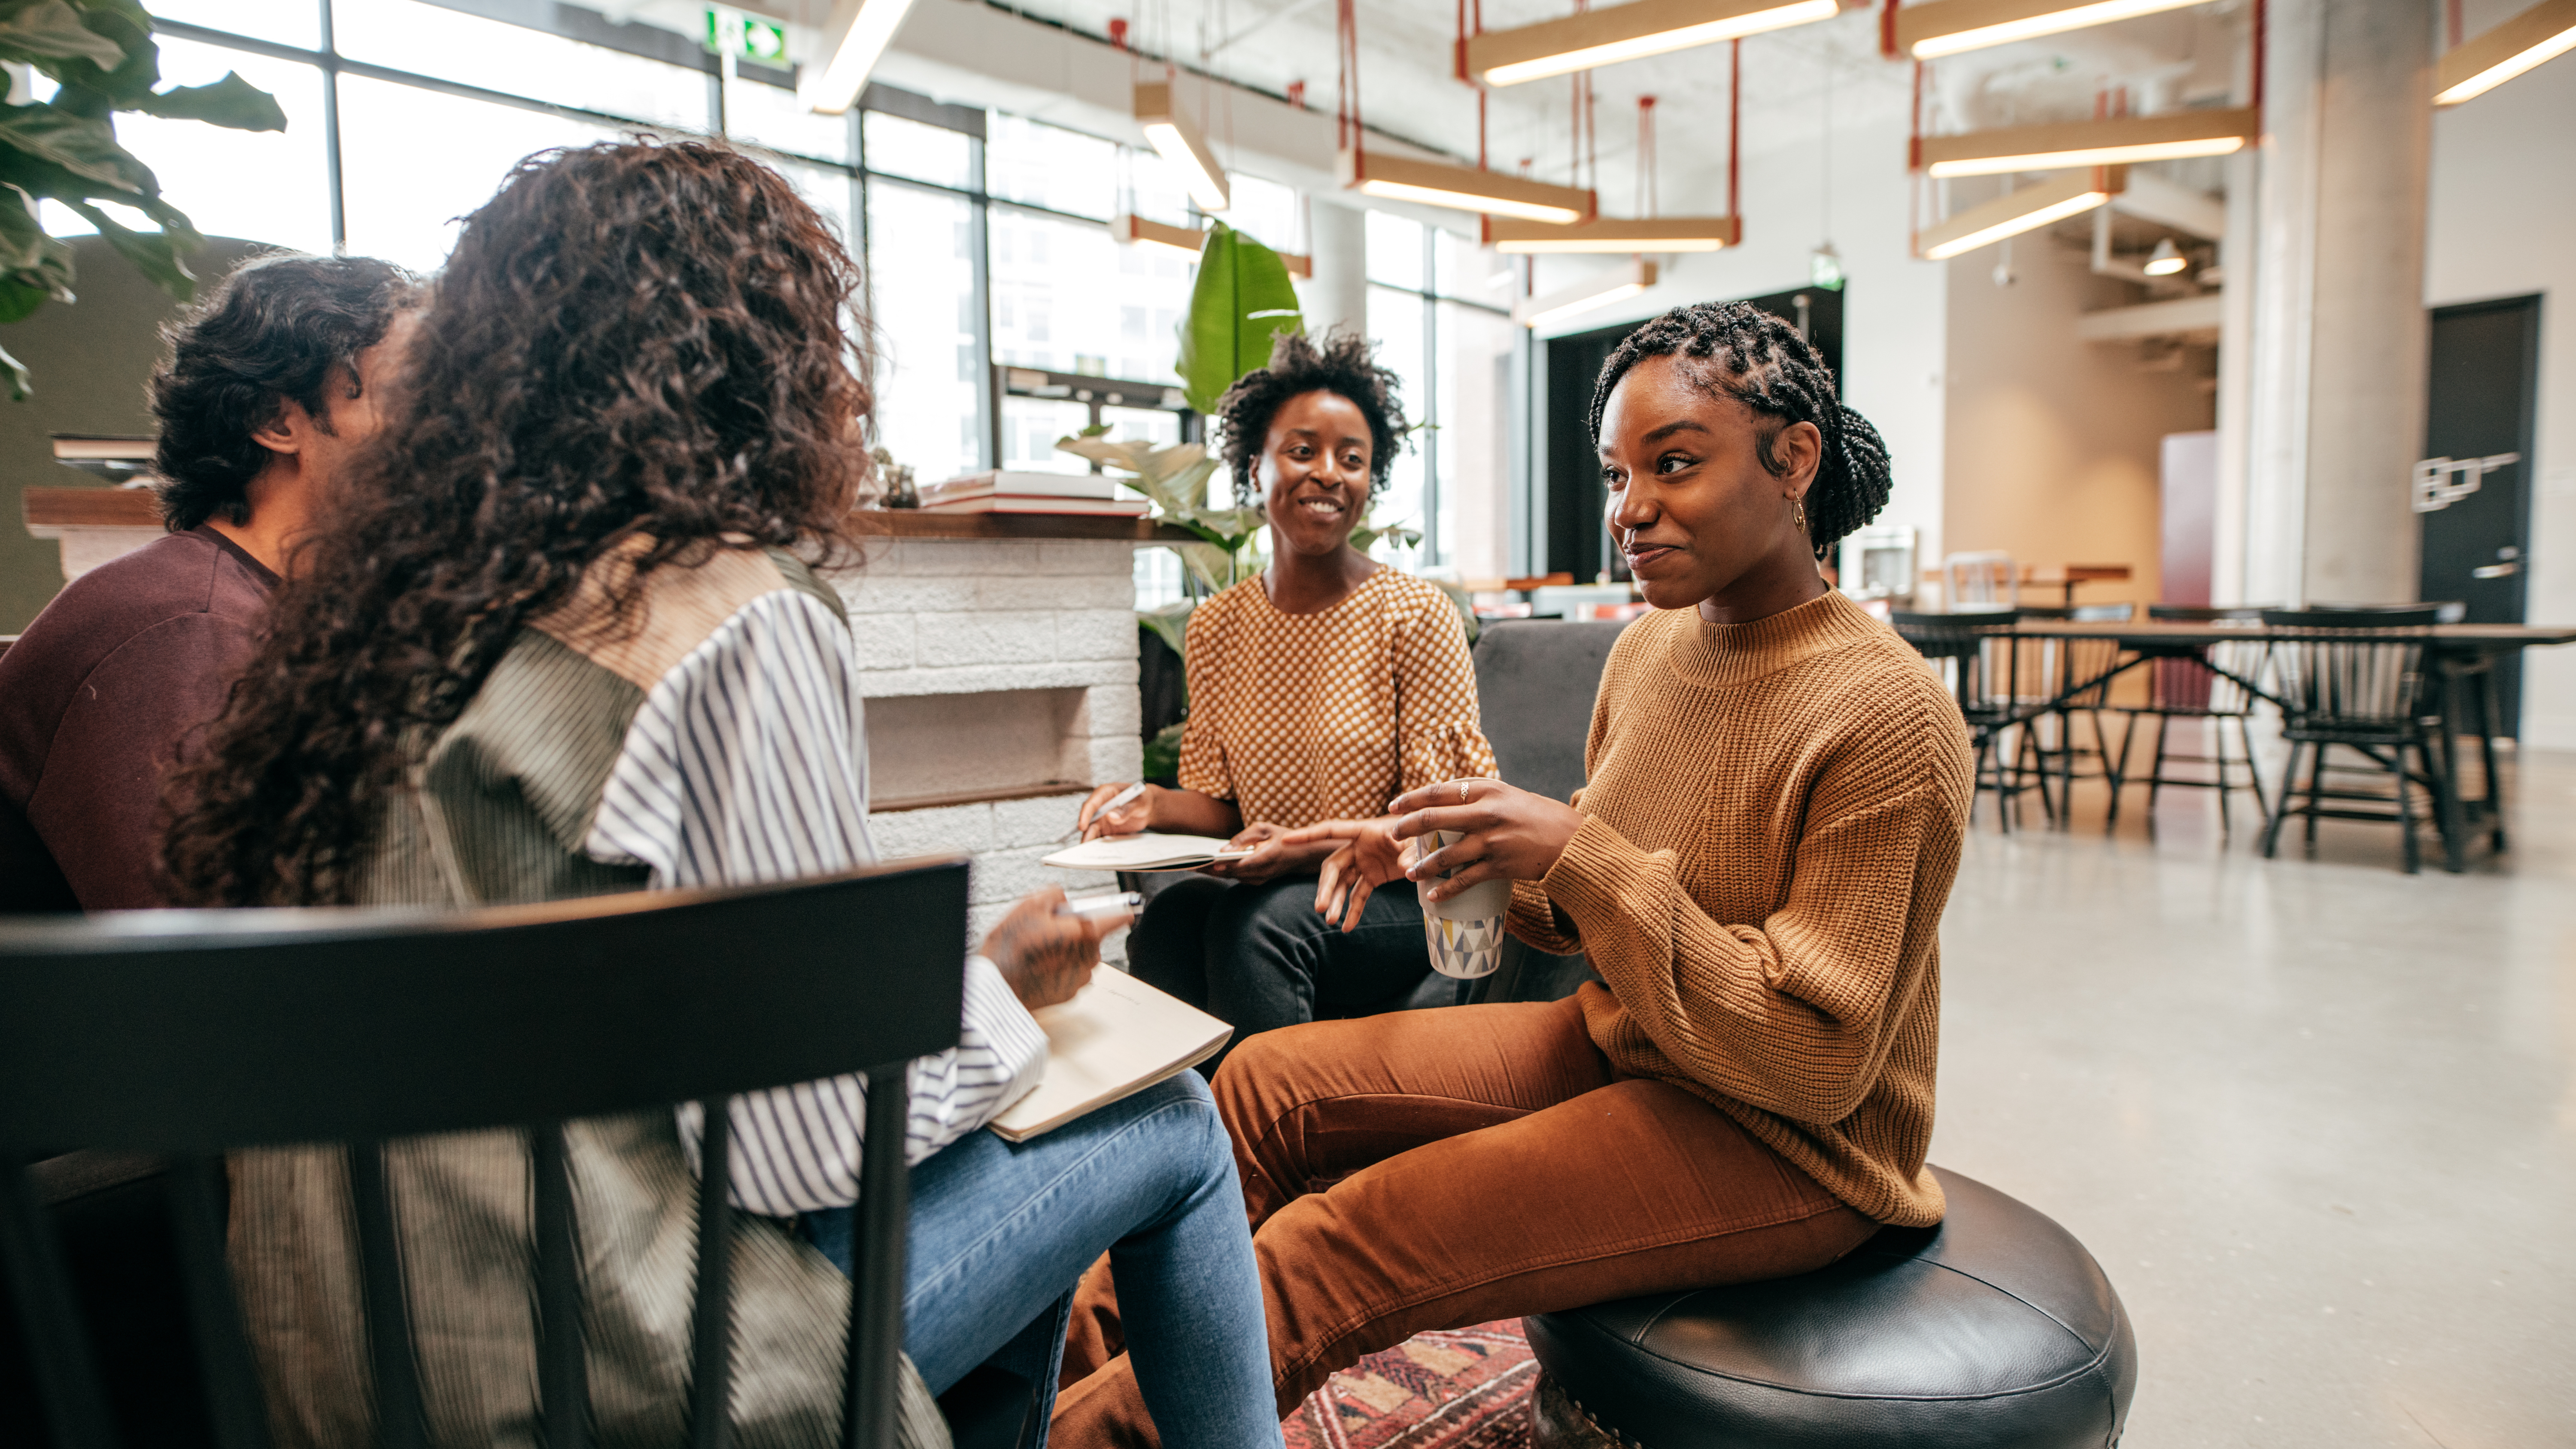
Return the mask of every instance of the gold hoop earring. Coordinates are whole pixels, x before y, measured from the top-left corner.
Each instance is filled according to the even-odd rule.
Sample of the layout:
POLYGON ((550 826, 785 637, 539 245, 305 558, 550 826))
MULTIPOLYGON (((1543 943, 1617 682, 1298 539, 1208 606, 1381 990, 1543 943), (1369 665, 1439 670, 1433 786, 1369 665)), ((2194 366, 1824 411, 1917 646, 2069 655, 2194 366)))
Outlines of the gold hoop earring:
POLYGON ((1792 498, 1793 512, 1793 526, 1803 531, 1807 528, 1807 517, 1803 508, 1803 499, 1792 498))

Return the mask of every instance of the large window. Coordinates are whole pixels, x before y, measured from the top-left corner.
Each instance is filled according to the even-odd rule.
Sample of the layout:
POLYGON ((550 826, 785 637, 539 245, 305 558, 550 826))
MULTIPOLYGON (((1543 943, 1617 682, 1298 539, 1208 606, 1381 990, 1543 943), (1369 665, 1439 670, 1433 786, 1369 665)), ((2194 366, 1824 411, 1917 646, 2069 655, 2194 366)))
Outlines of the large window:
POLYGON ((1392 468, 1389 486, 1372 509, 1372 522, 1420 530, 1422 541, 1416 550, 1383 549, 1380 554, 1406 567, 1457 578, 1490 577, 1504 572, 1504 549, 1499 501, 1504 491, 1507 364, 1516 336, 1503 301, 1510 293, 1487 283, 1506 274, 1502 259, 1447 231, 1377 211, 1367 213, 1368 328, 1380 363, 1398 375, 1407 416, 1417 427, 1392 468))
MULTIPOLYGON (((749 148, 796 186, 865 262, 879 442, 925 482, 988 466, 1074 470, 1088 466, 1052 445, 1082 424, 1081 410, 1047 398, 996 395, 996 364, 1169 384, 1195 263, 1179 252, 1113 243, 1106 223, 1125 213, 1185 226, 1198 221, 1187 191, 1152 150, 1013 115, 949 105, 874 86, 847 117, 816 116, 796 98, 793 74, 711 56, 692 35, 629 18, 643 7, 594 0, 595 9, 549 0, 154 0, 166 81, 202 85, 234 70, 277 97, 290 122, 285 133, 252 135, 122 115, 118 132, 205 232, 307 251, 374 254, 427 273, 444 263, 459 225, 525 156, 644 130, 721 134, 749 148)), ((1498 490, 1500 409, 1486 360, 1509 349, 1510 328, 1478 283, 1489 259, 1448 234, 1375 213, 1369 218, 1370 326, 1421 430, 1376 517, 1425 531, 1424 547, 1391 555, 1401 566, 1474 565, 1477 493, 1498 490)), ((1291 187, 1237 173, 1229 222, 1283 252, 1307 249, 1305 203, 1291 187)), ((1103 414, 1118 435, 1178 441, 1176 415, 1146 407, 1103 414)), ((1146 550, 1159 588, 1178 587, 1168 554, 1146 550)), ((88 230, 75 214, 49 206, 46 223, 64 233, 88 230)))

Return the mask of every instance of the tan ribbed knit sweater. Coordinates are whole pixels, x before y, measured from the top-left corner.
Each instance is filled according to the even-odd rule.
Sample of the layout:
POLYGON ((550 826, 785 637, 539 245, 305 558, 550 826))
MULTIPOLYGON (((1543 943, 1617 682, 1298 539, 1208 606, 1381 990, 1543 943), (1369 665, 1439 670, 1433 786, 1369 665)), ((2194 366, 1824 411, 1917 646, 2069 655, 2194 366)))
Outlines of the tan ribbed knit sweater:
POLYGON ((1600 685, 1587 748, 1588 784, 1574 802, 1588 819, 1542 881, 1516 883, 1510 928, 1545 951, 1586 953, 1610 989, 1587 984, 1581 999, 1593 1041, 1625 1073, 1671 1082, 1710 1101, 1858 1211, 1881 1222, 1918 1227, 1939 1221, 1944 1199, 1924 1164, 1933 1122, 1939 999, 1937 925, 1957 868, 1973 784, 1969 738, 1954 703, 1911 648, 1837 592, 1748 625, 1709 626, 1692 609, 1652 613, 1630 627, 1615 646, 1600 685))

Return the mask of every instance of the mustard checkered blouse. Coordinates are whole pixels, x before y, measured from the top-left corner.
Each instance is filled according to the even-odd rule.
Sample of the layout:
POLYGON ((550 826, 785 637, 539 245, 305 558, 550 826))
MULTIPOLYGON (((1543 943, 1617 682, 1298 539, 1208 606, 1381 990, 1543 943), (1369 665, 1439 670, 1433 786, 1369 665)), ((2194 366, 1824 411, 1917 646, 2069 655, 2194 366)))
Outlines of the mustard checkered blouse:
POLYGON ((1494 754, 1480 727, 1475 679, 1462 622, 1448 597, 1434 585, 1391 568, 1380 568, 1339 604, 1315 614, 1291 614, 1276 608, 1259 576, 1217 594, 1191 612, 1186 643, 1189 714, 1178 766, 1179 786, 1237 802, 1243 821, 1297 828, 1326 819, 1376 817, 1400 793, 1446 779, 1494 776, 1494 754))

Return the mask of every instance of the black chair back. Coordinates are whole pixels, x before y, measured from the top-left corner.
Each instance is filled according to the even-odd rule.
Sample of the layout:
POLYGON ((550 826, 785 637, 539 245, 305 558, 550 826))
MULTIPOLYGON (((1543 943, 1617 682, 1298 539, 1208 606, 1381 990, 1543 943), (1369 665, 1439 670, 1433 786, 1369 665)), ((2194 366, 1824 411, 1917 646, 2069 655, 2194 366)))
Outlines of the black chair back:
POLYGON ((1486 622, 1473 649, 1482 726, 1495 751, 1500 776, 1513 785, 1562 801, 1586 782, 1584 752, 1599 683, 1607 658, 1627 623, 1612 621, 1497 620, 1486 622))
POLYGON ((2261 621, 2276 633, 2271 654, 2286 722, 2295 731, 2351 732, 2358 739, 2414 735, 2431 704, 2425 657, 2438 609, 2425 607, 2265 609, 2261 621))
POLYGON ((967 896, 966 863, 944 859, 743 890, 641 893, 484 910, 342 909, 119 913, 74 920, 0 922, 0 1260, 46 1424, 58 1449, 102 1449, 118 1443, 52 1224, 27 1161, 71 1147, 173 1153, 179 1247, 214 1437, 227 1449, 268 1443, 266 1414, 224 1255, 222 1152, 247 1145, 347 1143, 379 1443, 424 1443, 423 1401, 382 1157, 386 1139, 500 1126, 526 1129, 533 1171, 541 1429, 550 1446, 589 1442, 579 1274, 564 1121, 694 1100, 704 1107, 691 1384, 693 1446, 724 1443, 730 1384, 728 1099, 734 1093, 857 1072, 869 1080, 857 1267, 846 1363, 845 1443, 883 1449, 893 1443, 899 1379, 907 1062, 959 1041, 967 896))

